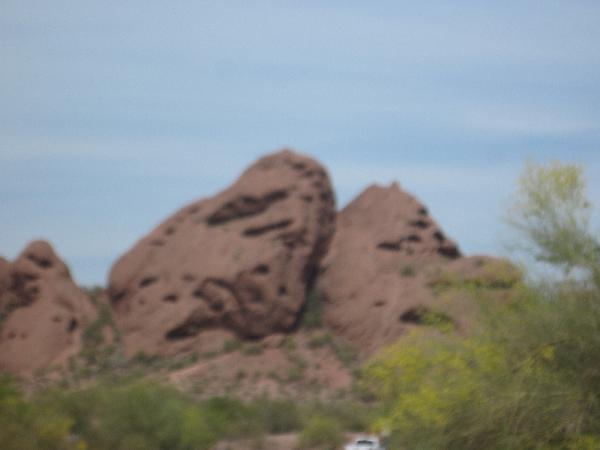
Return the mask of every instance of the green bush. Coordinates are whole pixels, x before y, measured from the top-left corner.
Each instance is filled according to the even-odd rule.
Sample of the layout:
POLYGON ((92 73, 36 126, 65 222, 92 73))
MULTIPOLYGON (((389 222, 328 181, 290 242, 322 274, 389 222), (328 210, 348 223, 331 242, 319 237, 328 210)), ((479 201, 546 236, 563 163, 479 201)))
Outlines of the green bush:
POLYGON ((365 403, 353 400, 331 400, 325 403, 318 402, 310 406, 310 410, 315 414, 320 413, 327 416, 334 417, 345 431, 362 432, 368 432, 372 423, 376 417, 377 405, 365 403))
POLYGON ((322 415, 313 415, 308 421, 305 427, 301 432, 299 436, 299 446, 301 449, 322 450, 337 450, 344 443, 344 434, 341 425, 335 418, 322 415))
POLYGON ((0 377, 0 447, 4 450, 17 450, 86 449, 85 443, 79 438, 71 435, 73 420, 62 414, 50 405, 37 406, 27 401, 22 393, 8 377, 0 377))
POLYGON ((267 432, 277 434, 297 431, 302 428, 302 417, 298 406, 292 400, 278 399, 269 399, 265 397, 260 397, 249 404, 249 411, 252 416, 257 418, 263 429, 267 432))
POLYGON ((128 450, 133 448, 146 449, 179 449, 183 450, 208 449, 215 443, 218 436, 211 425, 210 416, 206 411, 187 400, 173 388, 146 381, 133 380, 116 383, 102 383, 82 390, 72 391, 53 390, 39 396, 36 403, 43 405, 52 405, 68 417, 73 419, 72 431, 86 441, 89 449, 105 449, 128 450))

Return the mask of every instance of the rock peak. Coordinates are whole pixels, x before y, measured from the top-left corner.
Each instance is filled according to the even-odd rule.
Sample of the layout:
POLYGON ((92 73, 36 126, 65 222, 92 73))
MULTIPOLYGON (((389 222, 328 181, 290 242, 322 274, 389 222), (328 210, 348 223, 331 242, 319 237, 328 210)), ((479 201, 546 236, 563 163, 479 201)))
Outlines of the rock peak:
POLYGON ((94 314, 94 310, 86 295, 75 284, 71 278, 67 267, 48 242, 40 240, 29 243, 14 262, 0 261, 0 311, 7 314, 0 332, 0 366, 11 372, 29 374, 36 370, 56 364, 63 364, 81 348, 82 331, 94 314))
POLYGON ((206 332, 211 330, 253 338, 288 330, 295 325, 305 300, 306 292, 318 270, 319 263, 326 251, 335 227, 335 198, 326 169, 312 158, 285 149, 261 158, 248 168, 233 185, 213 197, 190 204, 166 220, 118 260, 111 270, 109 290, 128 354, 138 352, 169 354, 194 345, 202 345, 206 332))

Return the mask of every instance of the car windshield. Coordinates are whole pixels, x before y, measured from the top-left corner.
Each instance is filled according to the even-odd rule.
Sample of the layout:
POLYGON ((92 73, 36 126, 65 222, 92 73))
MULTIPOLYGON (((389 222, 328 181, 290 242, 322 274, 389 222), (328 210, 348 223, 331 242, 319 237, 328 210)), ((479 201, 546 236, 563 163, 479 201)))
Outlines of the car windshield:
POLYGON ((369 446, 374 445, 374 442, 370 440, 359 440, 355 443, 359 446, 369 446))

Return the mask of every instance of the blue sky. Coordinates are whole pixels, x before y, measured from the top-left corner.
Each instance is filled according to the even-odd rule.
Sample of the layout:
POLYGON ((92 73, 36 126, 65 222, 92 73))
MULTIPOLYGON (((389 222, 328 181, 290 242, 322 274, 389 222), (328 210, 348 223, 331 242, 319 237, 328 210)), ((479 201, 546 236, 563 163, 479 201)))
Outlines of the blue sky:
POLYGON ((111 263, 145 233, 183 204, 221 190, 258 156, 286 145, 315 156, 328 166, 336 186, 339 204, 343 206, 371 182, 388 183, 395 179, 424 201, 445 229, 467 253, 502 253, 507 236, 502 219, 517 177, 526 160, 547 161, 557 159, 586 166, 592 200, 600 197, 600 1, 479 1, 430 2, 286 1, 51 1, 2 0, 0 14, 0 254, 13 259, 30 239, 48 238, 71 267, 76 279, 83 284, 103 283, 111 263))

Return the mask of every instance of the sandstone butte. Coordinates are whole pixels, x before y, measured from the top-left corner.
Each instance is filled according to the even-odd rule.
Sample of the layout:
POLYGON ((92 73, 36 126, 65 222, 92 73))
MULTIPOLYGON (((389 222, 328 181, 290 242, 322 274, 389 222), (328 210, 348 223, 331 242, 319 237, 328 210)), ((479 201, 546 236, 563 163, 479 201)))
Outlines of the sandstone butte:
MULTIPOLYGON (((325 326, 367 355, 401 337, 408 330, 422 325, 427 312, 443 309, 446 319, 458 328, 467 326, 470 306, 457 297, 443 303, 435 289, 451 275, 464 281, 476 280, 501 289, 511 286, 519 276, 509 263, 489 257, 465 257, 434 220, 424 205, 394 184, 389 187, 371 186, 337 214, 335 197, 326 168, 313 159, 286 149, 262 158, 249 167, 232 186, 212 197, 195 201, 173 214, 121 256, 111 269, 107 293, 127 356, 141 352, 165 356, 188 352, 220 349, 227 338, 259 339, 296 330, 309 296, 320 301, 325 326)), ((0 329, 0 370, 23 373, 64 362, 81 349, 81 332, 95 312, 91 303, 71 279, 67 268, 46 242, 34 242, 12 263, 0 259, 0 312, 5 316, 0 329)))
POLYGON ((46 241, 34 241, 27 246, 13 263, 0 258, 0 311, 5 316, 0 331, 0 370, 29 375, 51 366, 64 364, 70 356, 76 355, 81 348, 83 331, 93 318, 95 311, 87 296, 73 281, 67 267, 46 241))
POLYGON ((243 338, 257 338, 291 330, 298 321, 308 287, 312 285, 321 260, 333 236, 335 223, 335 208, 334 195, 326 169, 313 159, 285 150, 262 158, 248 168, 232 186, 211 198, 203 199, 186 206, 158 226, 118 260, 111 270, 108 289, 117 322, 121 329, 127 355, 141 351, 151 354, 170 354, 192 348, 201 348, 233 334, 243 338))

